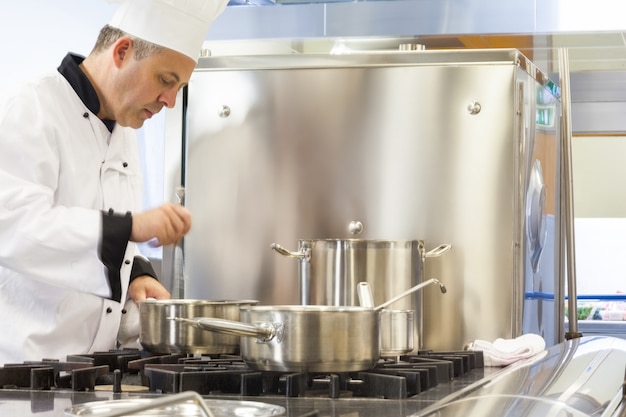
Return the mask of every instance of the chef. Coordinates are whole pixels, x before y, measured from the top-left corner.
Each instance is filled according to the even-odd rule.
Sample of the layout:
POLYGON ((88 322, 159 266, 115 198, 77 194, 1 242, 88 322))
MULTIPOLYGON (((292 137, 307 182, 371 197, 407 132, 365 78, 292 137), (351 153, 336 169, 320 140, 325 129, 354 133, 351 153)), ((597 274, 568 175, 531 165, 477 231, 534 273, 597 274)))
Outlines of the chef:
POLYGON ((122 3, 110 22, 102 29, 93 49, 86 58, 70 53, 62 61, 57 70, 24 86, 0 106, 0 364, 38 361, 46 358, 64 360, 67 355, 115 349, 126 300, 138 301, 151 297, 159 299, 170 298, 169 293, 158 281, 149 261, 139 253, 135 242, 153 241, 163 246, 175 242, 191 228, 191 215, 184 207, 168 203, 142 212, 140 168, 134 130, 164 107, 174 107, 177 92, 189 81, 210 24, 225 8, 227 0, 128 0, 122 3))

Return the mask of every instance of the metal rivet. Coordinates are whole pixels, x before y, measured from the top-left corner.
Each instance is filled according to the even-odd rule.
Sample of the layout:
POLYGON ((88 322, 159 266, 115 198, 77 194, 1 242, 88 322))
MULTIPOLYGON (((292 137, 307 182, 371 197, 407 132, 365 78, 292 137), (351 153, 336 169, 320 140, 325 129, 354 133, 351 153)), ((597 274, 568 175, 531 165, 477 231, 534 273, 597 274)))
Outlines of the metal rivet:
POLYGON ((363 230, 363 224, 359 221, 351 221, 348 226, 348 230, 350 234, 354 235, 361 234, 363 230))
POLYGON ((230 116, 231 112, 231 110, 229 106, 225 105, 224 104, 218 113, 219 117, 224 118, 226 118, 230 116))
POLYGON ((475 101, 472 101, 467 107, 468 112, 473 115, 474 115, 478 114, 481 110, 481 106, 479 102, 475 101))

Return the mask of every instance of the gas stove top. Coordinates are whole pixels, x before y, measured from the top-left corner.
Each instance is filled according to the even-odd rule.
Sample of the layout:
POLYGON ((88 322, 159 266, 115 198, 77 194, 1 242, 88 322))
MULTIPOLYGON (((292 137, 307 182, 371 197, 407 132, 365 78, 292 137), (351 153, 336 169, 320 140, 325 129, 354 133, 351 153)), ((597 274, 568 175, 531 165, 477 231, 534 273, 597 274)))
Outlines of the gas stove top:
MULTIPOLYGON (((374 369, 363 373, 320 376, 292 376, 299 391, 289 388, 288 375, 235 378, 238 383, 218 378, 201 379, 201 394, 187 389, 198 381, 195 373, 206 373, 207 359, 201 358, 145 357, 139 352, 139 358, 115 359, 114 371, 89 355, 70 356, 69 363, 50 361, 6 366, 0 370, 0 416, 65 416, 66 410, 81 411, 70 415, 105 415, 94 404, 108 406, 139 401, 155 403, 191 394, 200 397, 203 404, 240 403, 252 415, 284 415, 288 417, 375 417, 486 416, 581 416, 614 417, 626 415, 626 385, 624 376, 626 368, 626 340, 607 337, 583 337, 556 345, 528 359, 503 368, 475 368, 452 375, 451 380, 439 382, 418 393, 413 393, 418 377, 404 366, 411 363, 411 357, 383 361, 374 369), (353 387, 375 381, 374 385, 387 382, 362 375, 379 372, 387 376, 385 369, 400 366, 406 374, 407 395, 397 399, 397 388, 393 388, 389 399, 377 388, 373 397, 363 394, 369 390, 353 387), (262 388, 249 391, 234 390, 233 386, 258 385, 262 388), (337 380, 339 395, 335 395, 334 382, 320 382, 315 379, 337 380), (7 376, 20 378, 11 382, 7 376)), ((216 375, 220 375, 223 367, 241 367, 237 358, 216 358, 216 375)), ((141 416, 188 415, 205 415, 194 413, 148 413, 141 416)))
MULTIPOLYGON (((41 362, 0 367, 0 415, 13 417, 85 415, 106 416, 92 404, 108 405, 146 401, 154 403, 187 395, 200 396, 202 402, 227 406, 240 404, 249 414, 217 414, 222 415, 284 415, 288 417, 435 417, 459 416, 470 417, 498 416, 513 417, 523 416, 620 417, 626 415, 625 393, 626 340, 607 337, 582 337, 553 346, 529 359, 517 362, 505 368, 474 367, 470 369, 451 366, 452 376, 444 381, 444 372, 432 368, 437 378, 423 376, 410 367, 415 358, 403 357, 398 360, 382 360, 376 368, 363 372, 330 375, 264 374, 254 376, 234 357, 215 358, 216 362, 203 358, 172 358, 176 355, 142 357, 115 359, 121 365, 113 371, 93 358, 82 363, 72 356, 69 363, 41 362), (396 387, 388 391, 384 388, 388 376, 405 378, 406 395, 396 387), (438 382, 421 391, 421 381, 431 379, 438 382), (224 369, 236 372, 229 378, 224 376, 224 369), (362 386, 374 382, 372 392, 362 386), (381 380, 368 374, 384 375, 381 380), (65 415, 66 410, 81 411, 65 415)), ((449 360, 432 356, 464 356, 459 353, 431 353, 431 360, 449 360)), ((145 416, 182 415, 188 416, 205 414, 171 413, 133 414, 145 416)), ((471 363, 465 357, 458 363, 471 363)), ((77 355, 83 360, 91 355, 77 355)))
POLYGON ((437 352, 425 351, 415 355, 381 359, 375 368, 367 371, 324 375, 297 373, 262 372, 250 370, 238 356, 230 355, 211 357, 170 354, 164 355, 147 354, 141 351, 126 350, 82 355, 68 355, 65 362, 54 360, 5 365, 0 371, 0 414, 18 416, 62 416, 65 410, 96 401, 133 402, 137 400, 162 398, 167 395, 193 391, 209 401, 244 401, 259 405, 258 416, 269 410, 262 405, 271 405, 282 407, 286 416, 389 416, 403 417, 414 413, 450 394, 480 380, 498 370, 497 368, 484 368, 482 354, 478 352, 437 352))
MULTIPOLYGON (((249 401, 280 406, 284 408, 286 417, 320 417, 324 416, 377 417, 383 416, 396 417, 406 417, 426 408, 447 396, 470 385, 485 376, 498 372, 499 368, 486 368, 479 371, 471 371, 447 384, 443 384, 404 400, 398 400, 363 398, 342 398, 336 399, 325 397, 289 397, 278 395, 255 396, 225 395, 214 394, 202 396, 209 400, 249 401)), ((53 417, 67 416, 64 410, 83 404, 88 404, 98 401, 112 401, 161 398, 166 394, 150 392, 130 392, 115 393, 111 391, 74 391, 66 389, 41 390, 19 389, 0 389, 0 415, 16 417, 36 416, 43 417, 53 417)))

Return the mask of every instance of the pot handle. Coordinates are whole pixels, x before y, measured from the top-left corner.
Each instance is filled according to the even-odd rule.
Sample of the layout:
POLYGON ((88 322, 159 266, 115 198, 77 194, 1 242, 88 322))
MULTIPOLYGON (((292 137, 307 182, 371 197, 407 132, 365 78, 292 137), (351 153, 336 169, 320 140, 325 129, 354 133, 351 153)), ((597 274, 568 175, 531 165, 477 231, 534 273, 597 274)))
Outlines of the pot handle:
POLYGON ((247 337, 256 337, 261 342, 269 342, 275 338, 280 342, 282 335, 283 327, 282 323, 260 323, 257 325, 249 324, 230 320, 214 318, 191 318, 171 317, 170 320, 182 322, 201 328, 203 330, 212 331, 218 333, 236 336, 247 337))
POLYGON ((432 250, 423 252, 422 259, 424 262, 425 258, 433 257, 438 257, 442 255, 451 249, 452 245, 450 244, 441 244, 433 249, 432 250))
POLYGON ((290 257, 302 259, 306 257, 307 257, 307 252, 297 251, 299 252, 293 252, 288 250, 284 248, 280 245, 276 243, 272 243, 271 248, 280 254, 286 256, 286 257, 290 257))

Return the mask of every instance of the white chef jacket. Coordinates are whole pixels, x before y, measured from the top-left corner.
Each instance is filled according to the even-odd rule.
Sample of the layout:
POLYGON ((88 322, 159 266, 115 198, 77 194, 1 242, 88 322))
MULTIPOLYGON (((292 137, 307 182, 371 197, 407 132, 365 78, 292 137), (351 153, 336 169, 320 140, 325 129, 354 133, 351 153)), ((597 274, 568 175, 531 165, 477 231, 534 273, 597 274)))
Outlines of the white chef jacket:
MULTIPOLYGON (((111 132, 89 107, 82 100, 64 76, 55 72, 21 88, 0 110, 0 364, 47 359, 65 360, 67 354, 83 354, 115 348, 117 334, 135 256, 139 254, 135 244, 128 242, 130 219, 126 223, 127 235, 121 242, 108 269, 102 259, 107 225, 105 217, 119 219, 140 208, 141 196, 140 168, 134 130, 115 125, 111 132)), ((95 92, 84 76, 77 81, 84 83, 95 98, 95 92)), ((75 71, 82 57, 75 57, 75 71)))

